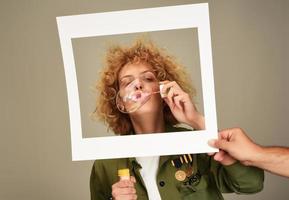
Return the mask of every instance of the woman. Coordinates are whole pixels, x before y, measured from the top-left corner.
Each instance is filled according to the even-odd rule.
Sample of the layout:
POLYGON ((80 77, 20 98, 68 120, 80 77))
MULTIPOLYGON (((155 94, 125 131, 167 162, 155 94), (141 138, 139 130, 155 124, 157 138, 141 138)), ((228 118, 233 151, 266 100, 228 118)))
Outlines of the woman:
MULTIPOLYGON (((194 129, 205 129, 204 118, 195 108, 192 99, 195 93, 182 67, 163 51, 155 47, 153 43, 140 40, 130 47, 114 46, 107 52, 106 65, 102 73, 98 87, 101 92, 98 99, 95 115, 100 117, 114 133, 124 135, 182 131, 187 129, 179 128, 174 125, 182 123, 189 125, 194 129), (127 109, 131 106, 123 99, 128 88, 134 96, 129 98, 139 98, 139 102, 146 97, 146 93, 152 94, 150 98, 131 112, 127 109), (117 96, 120 96, 122 106, 116 103, 117 96), (159 92, 159 84, 164 85, 159 92)), ((189 199, 215 200, 223 199, 221 192, 252 193, 260 191, 263 187, 263 171, 259 169, 242 165, 226 154, 221 163, 218 163, 205 154, 198 155, 163 156, 101 160, 95 161, 90 178, 91 199, 124 199, 155 200, 162 199, 166 200, 189 199), (129 168, 132 176, 130 180, 120 181, 117 175, 117 170, 123 168, 129 168)))

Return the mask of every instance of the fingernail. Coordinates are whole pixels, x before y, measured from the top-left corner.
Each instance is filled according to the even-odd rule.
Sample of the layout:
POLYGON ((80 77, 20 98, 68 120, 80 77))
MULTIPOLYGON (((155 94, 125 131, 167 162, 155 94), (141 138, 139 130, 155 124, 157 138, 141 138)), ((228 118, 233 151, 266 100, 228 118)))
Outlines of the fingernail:
POLYGON ((215 141, 217 140, 213 139, 211 139, 208 141, 208 145, 212 146, 210 147, 215 147, 215 141))

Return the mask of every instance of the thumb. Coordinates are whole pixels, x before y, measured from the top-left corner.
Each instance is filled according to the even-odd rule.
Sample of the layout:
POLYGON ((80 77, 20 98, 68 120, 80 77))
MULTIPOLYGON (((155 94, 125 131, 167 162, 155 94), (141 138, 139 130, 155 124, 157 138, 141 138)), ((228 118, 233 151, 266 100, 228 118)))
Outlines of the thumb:
POLYGON ((226 151, 228 148, 229 142, 225 140, 219 139, 220 140, 212 139, 214 140, 209 140, 208 143, 209 145, 216 148, 221 149, 226 151))
POLYGON ((172 103, 168 97, 164 97, 163 99, 170 109, 172 110, 173 106, 173 101, 172 103))
POLYGON ((229 143, 227 140, 219 139, 220 140, 216 140, 215 143, 215 147, 226 151, 228 150, 230 144, 229 143))

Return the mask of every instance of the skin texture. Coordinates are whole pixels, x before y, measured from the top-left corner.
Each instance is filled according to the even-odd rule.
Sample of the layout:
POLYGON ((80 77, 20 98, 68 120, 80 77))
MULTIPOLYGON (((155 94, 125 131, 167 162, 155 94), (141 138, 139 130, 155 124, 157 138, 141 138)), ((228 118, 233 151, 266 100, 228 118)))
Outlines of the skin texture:
POLYGON ((219 139, 209 141, 209 145, 222 150, 214 155, 214 159, 221 162, 225 159, 224 152, 226 152, 234 158, 238 160, 245 165, 258 167, 281 176, 289 177, 289 148, 283 147, 265 147, 258 145, 251 140, 242 129, 238 128, 234 128, 230 129, 227 129, 219 132, 219 139))
MULTIPOLYGON (((164 120, 163 107, 164 103, 168 104, 174 116, 179 122, 187 124, 197 130, 205 129, 204 118, 200 113, 198 113, 189 95, 183 91, 177 83, 173 81, 163 81, 164 86, 160 92, 167 93, 166 97, 162 99, 159 93, 152 95, 150 99, 141 107, 137 111, 128 114, 133 125, 135 133, 138 134, 153 133, 164 132, 165 128, 164 120)), ((138 79, 143 72, 148 71, 153 71, 152 67, 145 63, 136 63, 132 64, 128 64, 123 67, 119 73, 118 79, 120 87, 120 90, 124 90, 125 86, 130 82, 126 82, 125 77, 132 77, 132 80, 138 79)), ((131 180, 125 181, 121 180, 115 183, 112 187, 112 195, 115 200, 123 199, 133 199, 137 198, 134 186, 135 180, 133 177, 131 180)), ((159 90, 159 84, 158 80, 152 81, 139 80, 135 88, 137 90, 150 90, 153 92, 159 90)), ((230 165, 236 162, 232 157, 224 153, 224 159, 220 162, 224 165, 230 165)))

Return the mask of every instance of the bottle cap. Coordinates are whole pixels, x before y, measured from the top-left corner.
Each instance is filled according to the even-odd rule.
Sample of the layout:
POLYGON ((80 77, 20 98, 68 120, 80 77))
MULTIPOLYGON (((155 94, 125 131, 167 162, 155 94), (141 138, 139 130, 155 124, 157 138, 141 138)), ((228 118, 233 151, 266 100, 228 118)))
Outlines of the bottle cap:
POLYGON ((161 83, 159 84, 160 94, 162 98, 163 98, 167 96, 166 92, 164 93, 163 94, 162 89, 164 85, 165 84, 161 83))
POLYGON ((118 176, 120 177, 124 177, 125 176, 130 177, 130 174, 129 169, 125 168, 126 169, 119 169, 118 172, 118 176))

